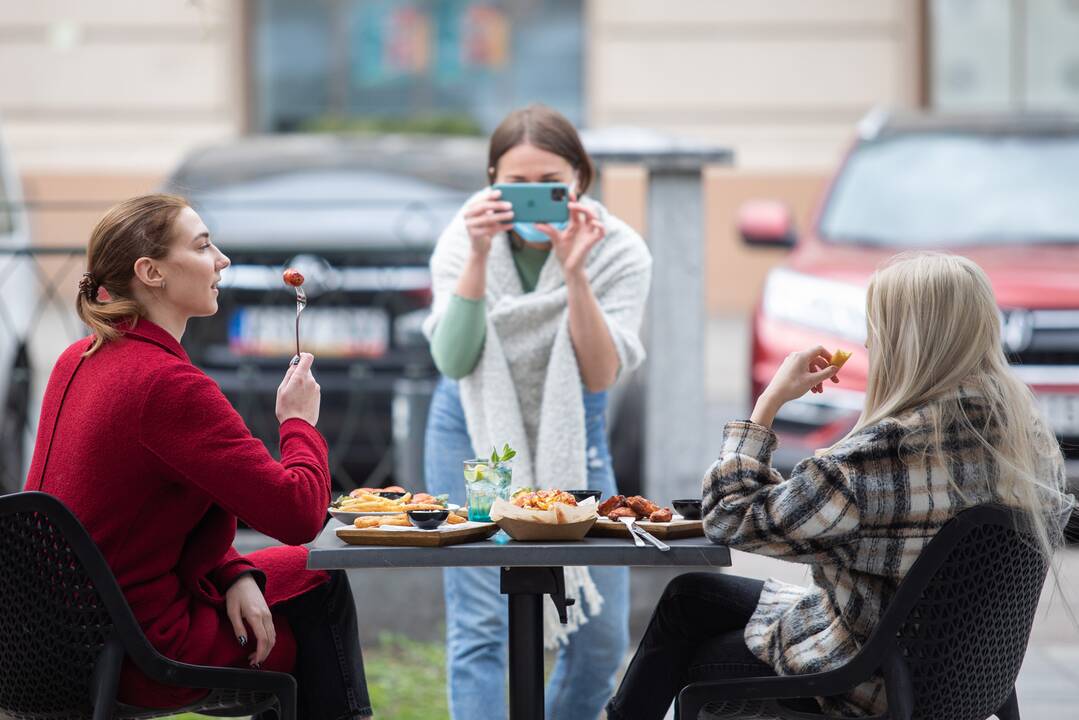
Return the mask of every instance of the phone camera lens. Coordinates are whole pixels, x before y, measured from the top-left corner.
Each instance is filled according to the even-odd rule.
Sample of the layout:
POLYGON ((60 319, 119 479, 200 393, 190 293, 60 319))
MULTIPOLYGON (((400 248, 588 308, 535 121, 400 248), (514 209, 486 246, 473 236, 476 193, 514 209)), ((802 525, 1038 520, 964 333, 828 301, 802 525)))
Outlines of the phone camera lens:
POLYGON ((556 187, 551 189, 551 196, 553 201, 559 202, 565 199, 566 195, 566 189, 563 187, 556 187))

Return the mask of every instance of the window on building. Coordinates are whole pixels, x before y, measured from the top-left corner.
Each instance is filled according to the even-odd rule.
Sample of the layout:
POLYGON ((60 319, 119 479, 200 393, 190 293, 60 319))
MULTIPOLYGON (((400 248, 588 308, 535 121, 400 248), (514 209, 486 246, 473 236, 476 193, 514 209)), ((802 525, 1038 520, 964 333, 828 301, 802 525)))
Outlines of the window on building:
POLYGON ((933 107, 942 110, 972 111, 987 110, 1079 110, 1079 0, 930 0, 930 69, 933 107))
POLYGON ((535 101, 550 104, 578 124, 582 122, 582 0, 257 0, 253 5, 251 54, 255 129, 263 132, 364 129, 478 133, 490 131, 510 109, 535 101))

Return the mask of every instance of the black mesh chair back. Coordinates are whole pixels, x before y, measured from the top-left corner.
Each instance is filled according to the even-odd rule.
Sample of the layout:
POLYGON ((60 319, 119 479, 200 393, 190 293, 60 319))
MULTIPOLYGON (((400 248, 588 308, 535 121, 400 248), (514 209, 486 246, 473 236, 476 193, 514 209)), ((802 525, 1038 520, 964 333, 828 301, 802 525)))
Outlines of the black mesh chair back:
POLYGON ((59 500, 42 492, 24 492, 0 497, 0 715, 22 720, 81 718, 151 718, 187 711, 241 715, 276 707, 282 720, 295 718, 296 682, 288 674, 196 666, 168 660, 151 647, 136 622, 107 563, 79 521, 59 500), (133 708, 115 701, 120 666, 126 655, 149 677, 166 685, 209 689, 205 698, 184 708, 160 709, 133 708))
POLYGON ((678 702, 678 717, 711 719, 807 720, 826 716, 792 710, 783 705, 782 699, 842 695, 877 673, 884 673, 889 710, 880 720, 983 720, 995 714, 1002 720, 1020 720, 1014 685, 1023 659, 1048 565, 1033 539, 1026 531, 1022 513, 997 506, 981 506, 964 511, 945 525, 928 544, 897 589, 875 631, 861 651, 847 665, 829 672, 795 676, 694 683, 681 691, 678 702))

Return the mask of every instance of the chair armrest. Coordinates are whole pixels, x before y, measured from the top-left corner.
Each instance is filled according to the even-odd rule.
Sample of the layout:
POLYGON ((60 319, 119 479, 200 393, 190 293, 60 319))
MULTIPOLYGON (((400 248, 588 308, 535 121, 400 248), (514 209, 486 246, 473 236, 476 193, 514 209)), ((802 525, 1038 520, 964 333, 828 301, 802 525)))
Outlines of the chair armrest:
POLYGON ((682 720, 695 720, 701 708, 707 703, 720 700, 759 700, 805 698, 838 695, 849 691, 872 674, 872 669, 849 665, 827 672, 785 676, 771 676, 694 682, 682 689, 677 698, 679 715, 682 720))
POLYGON ((225 688, 276 693, 289 689, 295 692, 295 681, 290 674, 268 671, 259 671, 240 668, 204 666, 190 664, 168 658, 157 651, 142 637, 136 638, 123 638, 123 644, 128 656, 143 673, 153 680, 170 686, 196 688, 225 688))

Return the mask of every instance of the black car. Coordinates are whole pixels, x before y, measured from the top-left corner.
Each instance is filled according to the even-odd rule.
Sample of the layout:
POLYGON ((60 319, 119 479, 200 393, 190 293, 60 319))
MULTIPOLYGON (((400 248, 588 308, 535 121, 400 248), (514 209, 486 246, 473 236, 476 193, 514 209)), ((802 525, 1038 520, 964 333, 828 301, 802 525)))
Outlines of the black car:
POLYGON ((220 285, 218 315, 190 323, 183 342, 193 361, 216 380, 255 434, 277 453, 276 389, 295 350, 295 294, 282 280, 282 270, 293 266, 304 275, 308 304, 300 320, 301 348, 316 355, 316 374, 322 389, 320 428, 329 440, 332 473, 338 489, 394 483, 415 486, 419 479, 425 402, 436 372, 420 328, 432 298, 428 260, 437 237, 469 194, 483 185, 484 147, 476 140, 382 137, 289 136, 245 139, 192 152, 170 176, 164 189, 187 196, 209 227, 215 242, 232 261, 220 285), (399 424, 395 454, 393 420, 399 424))
MULTIPOLYGON (((294 351, 295 295, 282 281, 282 270, 293 266, 304 275, 309 304, 300 318, 302 348, 316 355, 316 376, 323 390, 319 427, 329 440, 331 468, 338 490, 395 483, 413 489, 422 488, 422 448, 427 405, 437 374, 420 327, 431 303, 430 254, 440 233, 470 194, 485 185, 486 142, 475 138, 291 136, 249 138, 192 152, 167 179, 165 189, 189 198, 232 263, 221 281, 217 316, 191 322, 183 340, 191 359, 215 379, 253 431, 276 455, 279 432, 274 410, 276 389, 294 351)), ((639 493, 643 390, 636 373, 611 393, 611 452, 622 492, 639 493)))

